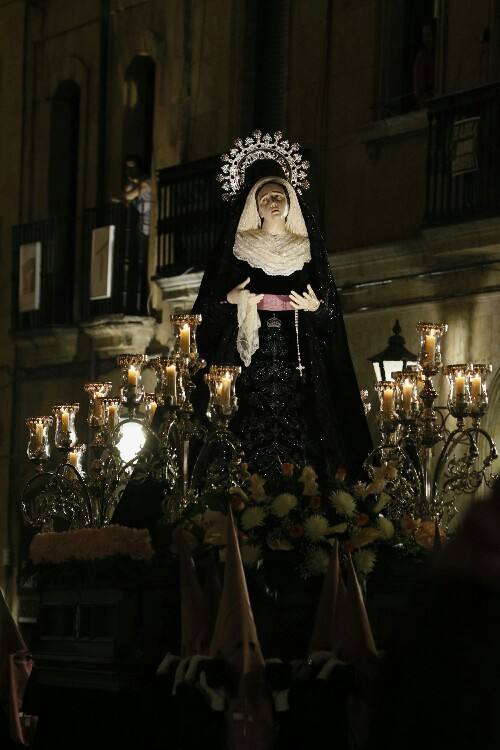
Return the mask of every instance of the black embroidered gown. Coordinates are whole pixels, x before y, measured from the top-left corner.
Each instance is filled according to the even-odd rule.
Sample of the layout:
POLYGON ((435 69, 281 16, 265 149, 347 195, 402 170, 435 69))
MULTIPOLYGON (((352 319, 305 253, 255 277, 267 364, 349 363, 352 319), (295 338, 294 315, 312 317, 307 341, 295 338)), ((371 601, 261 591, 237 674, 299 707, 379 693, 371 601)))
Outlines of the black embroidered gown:
MULTIPOLYGON (((237 386, 239 408, 231 426, 242 442, 250 468, 264 474, 271 472, 283 461, 291 461, 300 465, 310 461, 320 473, 330 473, 340 466, 346 467, 352 475, 358 473, 362 463, 372 446, 349 350, 339 301, 323 241, 307 208, 301 204, 311 246, 311 260, 289 276, 269 275, 232 255, 238 217, 238 206, 226 237, 205 273, 193 311, 202 314, 203 320, 198 330, 198 344, 201 356, 210 364, 234 364, 243 367, 237 386), (259 346, 247 368, 243 365, 236 347, 238 329, 237 306, 226 302, 227 293, 249 276, 250 282, 246 289, 255 293, 288 295, 292 289, 302 295, 309 283, 322 303, 316 312, 298 311, 298 344, 303 371, 302 378, 298 368, 297 334, 294 310, 273 312, 260 310, 259 346)), ((202 415, 205 410, 208 394, 200 386, 194 406, 202 415)))

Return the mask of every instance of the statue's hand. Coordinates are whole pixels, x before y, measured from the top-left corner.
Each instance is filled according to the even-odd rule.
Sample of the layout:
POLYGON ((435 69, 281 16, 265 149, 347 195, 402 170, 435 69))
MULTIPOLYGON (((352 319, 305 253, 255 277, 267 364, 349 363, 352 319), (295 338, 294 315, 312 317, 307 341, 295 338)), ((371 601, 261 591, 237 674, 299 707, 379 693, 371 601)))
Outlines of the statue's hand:
MULTIPOLYGON (((226 297, 228 302, 232 304, 238 304, 241 294, 250 281, 250 276, 247 279, 238 285, 229 292, 226 297)), ((249 292, 248 300, 252 301, 256 304, 262 300, 264 295, 262 294, 257 294, 249 292)))
POLYGON ((303 310, 311 312, 315 312, 320 307, 320 301, 317 297, 311 286, 308 283, 307 287, 307 291, 300 295, 292 290, 289 297, 292 307, 296 310, 303 310))

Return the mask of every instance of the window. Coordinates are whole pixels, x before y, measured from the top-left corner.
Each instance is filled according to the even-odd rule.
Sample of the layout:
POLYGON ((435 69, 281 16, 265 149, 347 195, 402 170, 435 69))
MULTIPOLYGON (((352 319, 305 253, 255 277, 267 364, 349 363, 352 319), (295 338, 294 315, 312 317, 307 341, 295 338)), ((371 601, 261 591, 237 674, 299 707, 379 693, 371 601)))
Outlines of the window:
POLYGON ((378 7, 377 45, 376 84, 374 114, 377 119, 406 113, 423 105, 434 94, 436 45, 436 31, 439 8, 439 0, 379 0, 378 7))

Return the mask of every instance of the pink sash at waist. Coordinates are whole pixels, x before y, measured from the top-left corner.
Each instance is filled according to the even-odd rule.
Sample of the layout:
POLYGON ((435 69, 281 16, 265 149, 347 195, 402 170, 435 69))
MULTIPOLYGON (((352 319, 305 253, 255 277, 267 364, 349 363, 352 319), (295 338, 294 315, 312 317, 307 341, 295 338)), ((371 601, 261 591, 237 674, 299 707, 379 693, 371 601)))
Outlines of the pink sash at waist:
POLYGON ((257 305, 257 310, 272 311, 293 311, 294 309, 289 299, 288 295, 269 294, 264 294, 263 298, 257 305))

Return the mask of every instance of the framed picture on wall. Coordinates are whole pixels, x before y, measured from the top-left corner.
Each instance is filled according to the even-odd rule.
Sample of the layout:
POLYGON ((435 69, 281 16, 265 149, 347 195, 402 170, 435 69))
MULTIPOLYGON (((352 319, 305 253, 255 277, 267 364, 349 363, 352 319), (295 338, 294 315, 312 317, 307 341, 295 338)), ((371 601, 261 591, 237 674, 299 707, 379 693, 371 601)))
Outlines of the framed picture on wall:
POLYGON ((91 264, 90 283, 90 299, 94 300, 110 298, 112 293, 113 253, 114 247, 115 227, 114 225, 96 228, 92 232, 91 264))
POLYGON ((40 309, 41 272, 41 263, 42 247, 41 242, 34 242, 20 245, 19 250, 19 312, 26 312, 35 311, 40 309))

